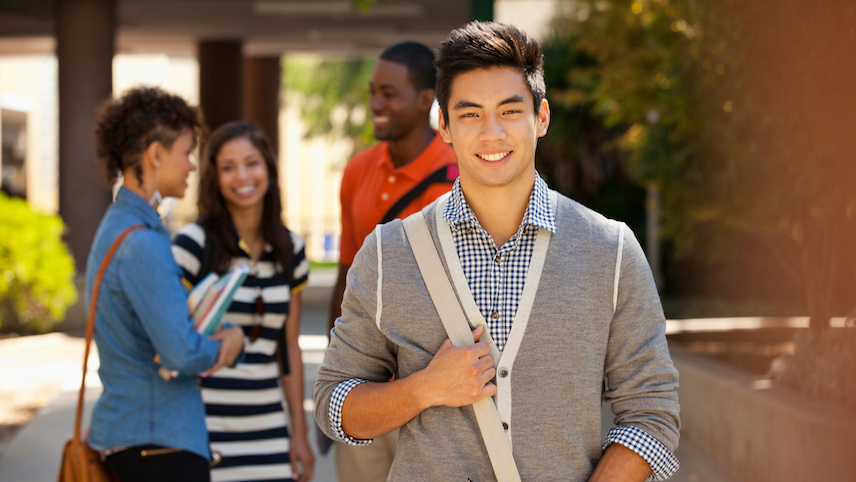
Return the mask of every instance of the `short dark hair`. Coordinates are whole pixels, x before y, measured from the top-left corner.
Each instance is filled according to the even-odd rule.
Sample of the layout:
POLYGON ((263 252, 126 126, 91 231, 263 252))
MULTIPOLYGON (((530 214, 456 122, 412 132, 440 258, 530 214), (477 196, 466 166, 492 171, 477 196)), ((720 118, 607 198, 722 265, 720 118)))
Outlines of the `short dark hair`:
POLYGON ((520 70, 523 74, 534 101, 534 110, 538 112, 541 102, 546 96, 543 68, 543 55, 539 43, 512 25, 490 22, 473 21, 461 28, 452 31, 448 39, 440 45, 438 58, 435 62, 437 73, 437 81, 436 96, 446 122, 448 122, 448 103, 451 91, 451 84, 458 75, 482 68, 499 67, 510 67, 520 70))
POLYGON ((94 140, 96 155, 104 180, 109 184, 114 183, 120 173, 132 167, 138 179, 142 184, 142 171, 141 164, 142 154, 152 142, 159 142, 169 149, 185 129, 191 131, 195 145, 204 128, 201 112, 196 108, 189 106, 183 98, 168 93, 158 88, 136 88, 129 91, 119 98, 106 100, 102 105, 94 125, 94 140))
POLYGON ((434 65, 435 55, 427 46, 414 42, 403 42, 388 48, 381 54, 380 59, 398 63, 403 65, 407 68, 410 80, 414 87, 419 91, 430 89, 435 89, 436 77, 436 71, 434 65))

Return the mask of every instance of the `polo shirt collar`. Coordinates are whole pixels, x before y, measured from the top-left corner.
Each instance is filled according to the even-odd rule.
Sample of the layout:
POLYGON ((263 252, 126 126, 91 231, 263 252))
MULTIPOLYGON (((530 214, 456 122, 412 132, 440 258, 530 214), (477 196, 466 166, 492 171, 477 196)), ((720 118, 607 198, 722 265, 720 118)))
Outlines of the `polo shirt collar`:
POLYGON ((377 164, 378 169, 386 172, 393 173, 397 176, 402 176, 413 179, 420 178, 423 174, 423 162, 420 162, 425 158, 429 158, 433 159, 438 157, 438 150, 443 148, 445 144, 438 132, 434 129, 434 138, 412 162, 406 165, 397 168, 393 165, 389 151, 389 141, 383 141, 382 148, 382 155, 378 157, 377 164))

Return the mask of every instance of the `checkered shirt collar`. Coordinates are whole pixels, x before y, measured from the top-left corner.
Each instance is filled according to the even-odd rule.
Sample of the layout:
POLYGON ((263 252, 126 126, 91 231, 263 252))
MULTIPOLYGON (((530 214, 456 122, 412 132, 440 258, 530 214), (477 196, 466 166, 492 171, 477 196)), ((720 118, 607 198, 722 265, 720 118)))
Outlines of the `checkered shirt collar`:
MULTIPOLYGON (((520 227, 529 225, 541 227, 554 233, 556 232, 555 215, 548 196, 549 190, 547 185, 536 171, 535 183, 520 227)), ((466 201, 460 186, 460 179, 457 179, 454 184, 444 211, 443 216, 453 227, 461 223, 471 221, 479 225, 478 220, 466 201)))

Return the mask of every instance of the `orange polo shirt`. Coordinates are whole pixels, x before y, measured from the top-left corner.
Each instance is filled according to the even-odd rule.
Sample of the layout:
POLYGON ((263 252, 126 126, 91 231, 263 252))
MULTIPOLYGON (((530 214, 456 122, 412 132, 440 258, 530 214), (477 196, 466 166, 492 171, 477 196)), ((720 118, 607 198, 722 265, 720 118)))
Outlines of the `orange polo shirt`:
MULTIPOLYGON (((340 192, 342 228, 340 248, 340 263, 350 265, 367 235, 371 233, 389 209, 403 196, 425 178, 443 166, 457 163, 454 151, 435 131, 435 137, 422 153, 411 163, 398 169, 394 167, 389 155, 388 142, 383 142, 359 153, 350 160, 344 170, 340 192)), ((403 218, 418 211, 438 197, 451 189, 453 183, 434 183, 403 210, 398 217, 403 218)))

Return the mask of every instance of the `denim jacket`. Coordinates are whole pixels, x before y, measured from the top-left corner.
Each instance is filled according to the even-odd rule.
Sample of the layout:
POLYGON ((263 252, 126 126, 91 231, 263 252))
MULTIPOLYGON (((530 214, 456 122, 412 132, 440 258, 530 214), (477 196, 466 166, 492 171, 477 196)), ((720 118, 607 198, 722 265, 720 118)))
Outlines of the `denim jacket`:
POLYGON ((216 361, 220 343, 198 334, 193 327, 186 304, 187 292, 180 280, 182 273, 172 257, 169 235, 156 212, 140 196, 122 187, 114 203, 108 208, 95 235, 86 270, 86 295, 88 307, 95 276, 104 257, 115 239, 129 226, 141 224, 146 228, 129 233, 116 253, 103 278, 97 305, 94 337, 100 357, 99 373, 104 389, 93 410, 89 442, 94 449, 101 450, 137 445, 154 444, 183 449, 210 459, 204 407, 195 375, 213 366, 216 361), (159 366, 153 360, 156 354, 160 354, 160 365, 187 375, 166 381, 157 374, 159 366))

